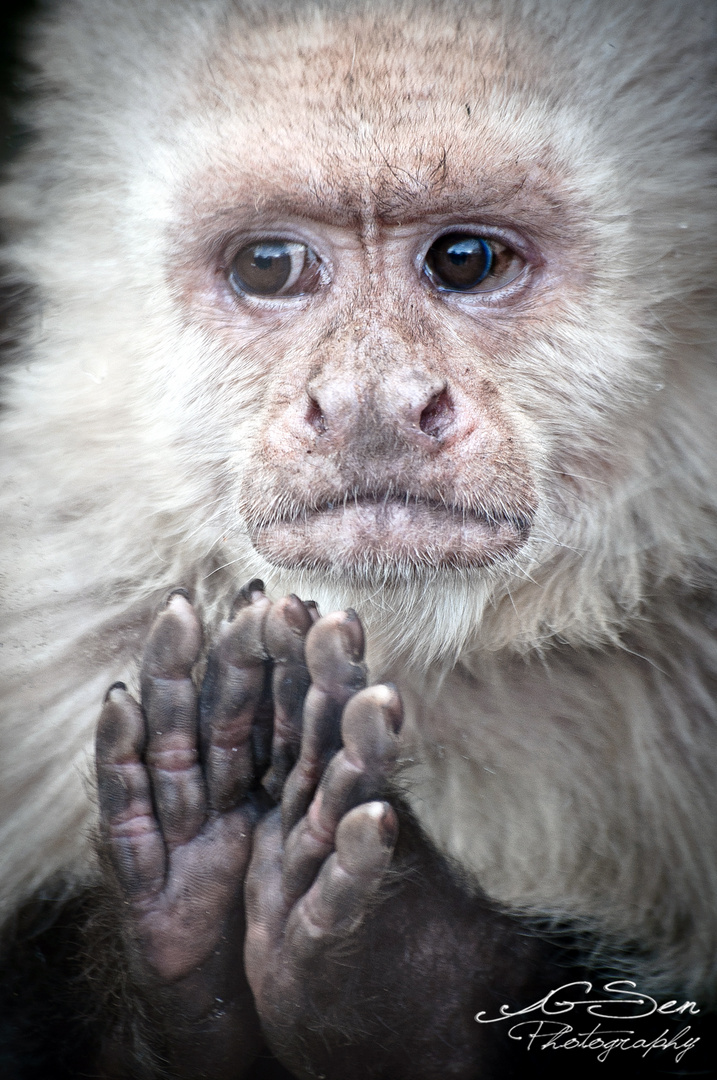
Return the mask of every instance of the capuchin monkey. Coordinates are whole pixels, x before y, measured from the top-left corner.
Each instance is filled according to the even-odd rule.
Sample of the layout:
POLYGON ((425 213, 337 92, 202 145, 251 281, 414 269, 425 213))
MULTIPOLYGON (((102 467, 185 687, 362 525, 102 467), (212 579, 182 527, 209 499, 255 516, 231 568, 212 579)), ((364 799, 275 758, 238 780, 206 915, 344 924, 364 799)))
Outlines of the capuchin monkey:
POLYGON ((635 1076, 710 1074, 717 1047, 703 1021, 717 990, 716 446, 714 156, 715 5, 709 0, 66 0, 41 6, 26 35, 22 140, 0 190, 4 235, 4 410, 0 419, 3 608, 0 749, 2 976, 0 1072, 13 1080, 50 1077, 383 1080, 475 1080, 586 1075, 623 1065, 635 1076))

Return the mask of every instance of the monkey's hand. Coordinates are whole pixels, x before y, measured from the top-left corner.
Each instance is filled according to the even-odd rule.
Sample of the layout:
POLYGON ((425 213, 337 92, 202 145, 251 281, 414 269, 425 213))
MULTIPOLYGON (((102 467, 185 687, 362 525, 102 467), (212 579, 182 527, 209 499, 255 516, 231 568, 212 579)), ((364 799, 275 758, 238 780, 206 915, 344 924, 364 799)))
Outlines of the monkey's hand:
MULTIPOLYGON (((271 740, 271 715, 267 705, 267 669, 263 635, 270 604, 256 582, 240 594, 232 620, 223 624, 209 658, 199 701, 190 675, 201 649, 201 630, 195 611, 182 594, 174 593, 152 627, 141 670, 141 707, 120 685, 110 690, 101 716, 97 742, 97 768, 104 859, 116 899, 113 908, 128 960, 131 996, 144 1003, 151 1049, 176 1077, 238 1078, 244 1074, 262 1045, 258 1021, 243 969, 244 915, 244 881, 255 823, 263 808, 257 787, 271 740)), ((303 637, 285 620, 286 602, 275 611, 273 636, 281 652, 282 635, 289 654, 298 647, 303 659, 303 637)), ((293 693, 300 711, 303 698, 300 677, 293 693)), ((117 1046, 106 1053, 109 1058, 120 1052, 117 1046)), ((312 621, 304 608, 305 628, 312 621)), ((125 1048, 126 1035, 116 1040, 125 1048)))
POLYGON ((494 1015, 504 1001, 530 1003, 554 976, 543 944, 516 921, 496 911, 487 900, 461 884, 450 867, 426 841, 408 812, 384 801, 397 760, 402 713, 399 695, 391 686, 364 687, 363 634, 353 613, 336 613, 317 622, 306 638, 306 659, 312 683, 306 697, 299 758, 285 783, 281 806, 266 816, 257 827, 246 887, 247 921, 245 967, 268 1044, 296 1077, 335 1080, 434 1080, 506 1077, 515 1048, 501 1024, 481 1027, 473 1018, 480 1008, 494 1015))

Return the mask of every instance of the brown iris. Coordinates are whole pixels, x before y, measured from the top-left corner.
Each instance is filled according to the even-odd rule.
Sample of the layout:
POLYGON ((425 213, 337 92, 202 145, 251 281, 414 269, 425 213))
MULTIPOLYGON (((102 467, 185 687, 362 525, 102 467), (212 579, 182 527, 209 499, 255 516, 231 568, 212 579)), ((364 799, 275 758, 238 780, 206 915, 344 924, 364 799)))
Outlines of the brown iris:
POLYGON ((233 261, 229 279, 236 292, 266 297, 296 295, 308 291, 318 280, 319 259, 305 244, 281 239, 270 239, 253 242, 247 245, 238 252, 233 261))
POLYGON ((425 270, 431 282, 442 291, 457 292, 488 292, 499 288, 516 278, 523 268, 524 262, 512 249, 495 240, 464 232, 452 232, 439 237, 428 250, 425 261, 425 270))

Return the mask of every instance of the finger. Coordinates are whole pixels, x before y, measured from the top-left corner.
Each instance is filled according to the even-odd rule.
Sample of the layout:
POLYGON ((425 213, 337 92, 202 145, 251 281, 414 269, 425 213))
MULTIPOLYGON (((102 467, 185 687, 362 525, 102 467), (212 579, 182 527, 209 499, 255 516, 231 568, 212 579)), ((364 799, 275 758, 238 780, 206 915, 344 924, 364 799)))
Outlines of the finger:
POLYGON ((350 697, 366 685, 366 670, 363 661, 364 639, 362 627, 355 611, 334 612, 319 620, 307 634, 305 649, 311 684, 305 700, 300 757, 286 782, 282 803, 282 827, 286 836, 305 812, 312 798, 328 760, 334 755, 341 745, 340 719, 343 708, 350 697))
POLYGON ((394 687, 379 685, 362 690, 349 700, 344 710, 342 721, 344 748, 336 754, 329 764, 306 814, 296 825, 286 840, 284 862, 284 891, 294 901, 309 888, 322 863, 334 848, 336 831, 340 821, 355 806, 385 794, 387 780, 394 770, 398 754, 398 738, 402 717, 400 698, 394 687))
POLYGON ((289 953, 302 963, 312 960, 319 949, 355 930, 364 917, 389 865, 398 832, 398 821, 394 810, 388 803, 373 802, 356 807, 342 819, 336 834, 336 850, 326 861, 312 887, 294 907, 287 922, 285 946, 289 953))
POLYGON ((145 649, 141 674, 142 703, 147 723, 147 740, 145 760, 150 772, 155 809, 166 843, 170 846, 184 843, 197 834, 206 816, 206 800, 197 742, 196 694, 191 678, 191 672, 201 649, 201 628, 196 614, 184 593, 174 592, 155 621, 145 649))
POLYGON ((200 696, 200 734, 209 805, 212 810, 224 812, 236 806, 253 786, 255 773, 253 725, 270 724, 270 717, 262 712, 267 670, 267 656, 263 641, 263 626, 271 605, 259 581, 254 581, 242 591, 233 606, 233 617, 222 624, 215 646, 210 653, 200 696))
POLYGON ((150 781, 142 759, 146 738, 145 724, 140 707, 127 692, 123 684, 115 684, 108 692, 99 720, 96 745, 96 763, 102 835, 120 887, 125 894, 132 899, 153 894, 162 888, 167 869, 165 844, 154 814, 150 781))
POLYGON ((259 1001, 264 976, 270 971, 270 954, 280 939, 284 923, 289 907, 283 894, 281 873, 282 859, 282 846, 280 812, 278 808, 262 818, 255 830, 252 855, 246 877, 245 890, 246 932, 244 957, 246 974, 255 998, 259 1001))
POLYGON ((342 714, 342 741, 347 757, 371 779, 386 776, 394 770, 398 752, 398 738, 403 722, 403 713, 401 699, 395 687, 390 684, 378 684, 361 691, 349 700, 342 714))
MULTIPOLYGON (((273 704, 271 699, 270 664, 265 656, 266 663, 264 692, 261 702, 257 707, 251 735, 255 780, 261 778, 270 765, 273 721, 273 704)), ((264 593, 264 583, 259 579, 253 579, 241 589, 235 598, 230 615, 230 622, 241 607, 245 606, 255 593, 264 593)))
POLYGON ((274 663, 272 683, 272 693, 274 712, 271 768, 263 780, 263 786, 275 801, 279 801, 286 777, 297 760, 301 741, 302 711, 310 680, 304 653, 305 636, 315 620, 311 613, 298 597, 291 595, 275 603, 266 619, 265 634, 266 647, 274 663))

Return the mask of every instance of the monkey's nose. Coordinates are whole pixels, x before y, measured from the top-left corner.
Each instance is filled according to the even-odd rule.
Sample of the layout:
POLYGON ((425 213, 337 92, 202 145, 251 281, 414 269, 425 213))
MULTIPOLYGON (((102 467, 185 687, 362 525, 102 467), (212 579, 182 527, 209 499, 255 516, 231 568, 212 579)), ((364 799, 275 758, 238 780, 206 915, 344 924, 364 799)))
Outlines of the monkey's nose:
POLYGON ((413 444, 426 448, 437 448, 455 423, 455 408, 447 385, 433 380, 395 377, 379 385, 364 387, 341 378, 307 386, 308 402, 304 420, 315 435, 328 444, 339 442, 352 445, 358 441, 366 443, 371 434, 382 443, 389 441, 395 446, 413 444))
POLYGON ((423 433, 435 439, 442 439, 453 424, 455 411, 453 403, 446 387, 444 387, 432 396, 420 413, 418 420, 418 426, 423 433))

